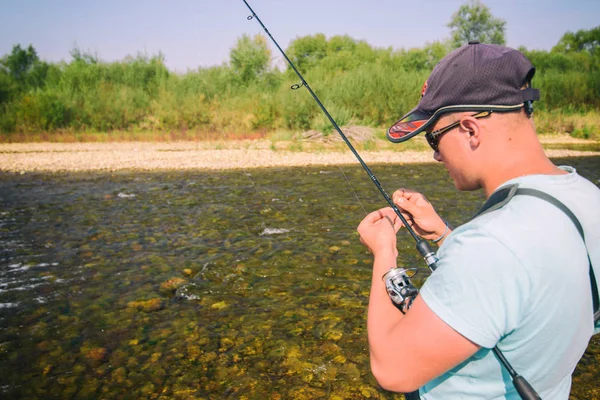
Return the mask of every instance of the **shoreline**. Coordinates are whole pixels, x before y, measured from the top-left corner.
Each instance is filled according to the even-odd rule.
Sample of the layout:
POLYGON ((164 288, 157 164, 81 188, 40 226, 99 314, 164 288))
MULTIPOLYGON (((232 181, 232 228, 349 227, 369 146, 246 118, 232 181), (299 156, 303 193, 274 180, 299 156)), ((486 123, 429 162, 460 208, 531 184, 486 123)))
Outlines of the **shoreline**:
MULTIPOLYGON (((210 142, 168 142, 160 143, 138 142, 80 143, 22 143, 0 144, 0 171, 17 173, 36 172, 67 172, 137 170, 143 171, 162 170, 218 170, 281 167, 358 164, 357 160, 349 150, 325 149, 315 149, 311 151, 293 151, 277 148, 267 141, 248 141, 218 143, 210 142)), ((431 151, 397 151, 383 149, 372 151, 357 151, 367 164, 435 163, 431 151)), ((566 157, 600 156, 600 151, 558 150, 545 150, 549 158, 566 157)))

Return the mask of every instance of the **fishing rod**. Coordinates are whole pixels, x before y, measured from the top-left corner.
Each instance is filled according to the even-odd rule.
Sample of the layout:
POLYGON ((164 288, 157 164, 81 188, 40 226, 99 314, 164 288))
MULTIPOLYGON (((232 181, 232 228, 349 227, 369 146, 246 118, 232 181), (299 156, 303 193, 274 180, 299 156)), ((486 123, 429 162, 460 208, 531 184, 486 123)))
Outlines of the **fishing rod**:
MULTIPOLYGON (((301 87, 305 87, 341 137, 387 202, 396 214, 416 243, 416 248, 432 272, 437 268, 438 259, 428 242, 417 235, 380 183, 377 178, 358 153, 352 144, 291 60, 277 42, 246 0, 242 0, 252 14, 247 17, 248 21, 255 19, 261 26, 299 78, 301 83, 292 85, 291 89, 295 90, 301 87)), ((417 272, 416 268, 399 268, 392 269, 385 274, 383 278, 385 282, 387 292, 394 306, 405 314, 418 294, 418 290, 410 280, 417 272)), ((514 386, 521 398, 525 400, 536 400, 541 399, 529 383, 513 369, 496 345, 492 351, 510 374, 514 386)), ((417 391, 405 394, 406 400, 420 400, 418 389, 417 391)))
POLYGON ((410 226, 398 208, 379 182, 377 178, 358 153, 352 144, 325 107, 293 63, 251 7, 246 0, 242 0, 245 4, 252 14, 246 18, 249 20, 256 19, 261 26, 299 78, 301 82, 290 87, 295 90, 301 87, 306 87, 310 94, 353 154, 387 202, 397 215, 415 241, 417 249, 425 260, 429 268, 433 271, 436 267, 435 265, 438 260, 428 242, 419 237, 410 226))

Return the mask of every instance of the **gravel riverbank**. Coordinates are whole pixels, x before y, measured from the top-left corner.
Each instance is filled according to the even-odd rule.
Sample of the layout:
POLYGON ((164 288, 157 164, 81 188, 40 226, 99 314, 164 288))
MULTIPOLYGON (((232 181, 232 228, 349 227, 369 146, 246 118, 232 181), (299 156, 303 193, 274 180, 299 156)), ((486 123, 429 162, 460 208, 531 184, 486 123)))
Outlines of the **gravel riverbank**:
MULTIPOLYGON (((356 160, 350 151, 327 150, 297 151, 275 148, 267 141, 249 141, 230 144, 220 144, 201 142, 180 142, 158 143, 130 142, 96 143, 24 143, 0 144, 0 171, 9 172, 47 172, 109 170, 169 170, 202 169, 214 170, 271 167, 316 165, 357 164, 356 160)), ((403 151, 382 150, 378 151, 358 151, 367 164, 382 163, 419 163, 434 162, 431 151, 403 151)), ((546 150, 549 157, 565 157, 598 156, 600 152, 561 150, 546 150)))

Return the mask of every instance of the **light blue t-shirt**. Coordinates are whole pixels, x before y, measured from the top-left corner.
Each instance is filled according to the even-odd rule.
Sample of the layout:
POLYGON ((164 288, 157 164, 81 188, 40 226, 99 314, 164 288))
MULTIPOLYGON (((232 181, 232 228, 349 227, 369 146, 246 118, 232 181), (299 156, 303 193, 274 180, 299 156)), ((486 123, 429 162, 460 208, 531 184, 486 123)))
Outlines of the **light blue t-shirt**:
MULTIPOLYGON (((508 374, 491 350, 496 344, 520 376, 524 377, 544 400, 568 398, 571 385, 571 374, 586 349, 594 329, 588 259, 585 245, 571 219, 555 206, 535 197, 517 195, 501 209, 485 214, 454 230, 440 247, 438 267, 423 285, 420 294, 431 310, 460 334, 482 347, 474 356, 421 388, 421 399, 520 399, 508 374)), ((594 266, 596 277, 600 277, 600 191, 594 184, 578 175, 572 167, 561 167, 571 173, 564 175, 533 175, 521 177, 505 183, 542 190, 563 202, 578 218, 584 229, 587 247, 594 266)))

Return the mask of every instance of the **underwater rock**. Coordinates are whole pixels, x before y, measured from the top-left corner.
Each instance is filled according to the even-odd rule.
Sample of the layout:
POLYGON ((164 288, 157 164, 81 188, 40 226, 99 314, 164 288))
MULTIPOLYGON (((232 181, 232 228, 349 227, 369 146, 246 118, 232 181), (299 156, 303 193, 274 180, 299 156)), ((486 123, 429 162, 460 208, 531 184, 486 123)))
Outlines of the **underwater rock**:
POLYGON ((111 376, 113 381, 120 384, 124 383, 127 378, 127 372, 126 368, 122 367, 118 368, 112 372, 111 376))
POLYGON ((160 286, 160 291, 163 293, 172 293, 174 292, 180 287, 187 282, 184 278, 175 277, 163 282, 160 286))
POLYGON ((335 341, 339 341, 343 336, 343 333, 340 331, 336 330, 333 330, 326 332, 324 336, 327 339, 335 341))
POLYGON ((360 385, 359 389, 362 396, 364 398, 370 399, 371 398, 379 398, 379 395, 374 387, 366 385, 362 384, 364 385, 360 385))
POLYGON ((223 337, 220 342, 219 352, 224 352, 228 350, 233 347, 235 343, 234 342, 231 338, 223 337))
POLYGON ((94 347, 92 348, 82 348, 81 350, 86 360, 92 364, 96 365, 101 363, 106 359, 108 352, 107 348, 100 347, 94 347))
POLYGON ((156 389, 154 384, 150 383, 147 383, 139 390, 142 395, 147 398, 154 393, 156 389))
POLYGON ((116 365, 114 366, 123 365, 127 362, 128 357, 128 353, 126 352, 122 349, 117 349, 113 351, 112 350, 109 360, 111 365, 116 365))
POLYGON ((187 348, 188 359, 191 361, 194 361, 198 359, 203 353, 199 346, 192 345, 188 345, 187 348))
POLYGON ((336 363, 341 364, 345 364, 347 360, 345 356, 341 355, 338 355, 334 357, 333 361, 336 363))
POLYGON ((152 354, 150 358, 151 363, 155 363, 161 358, 162 354, 163 353, 157 352, 156 352, 152 354))
POLYGON ((214 352, 210 352, 205 354, 204 354, 199 357, 200 362, 205 365, 217 359, 218 357, 216 353, 214 352))
POLYGON ((343 365, 342 373, 343 373, 347 376, 347 380, 354 381, 359 381, 361 376, 360 371, 356 364, 352 363, 347 363, 343 365))
POLYGON ((219 310, 221 310, 229 306, 228 305, 225 301, 224 301, 220 301, 222 302, 218 302, 211 305, 211 308, 219 310))
POLYGON ((53 366, 51 365, 46 365, 43 370, 43 375, 44 377, 52 370, 53 366))
POLYGON ((149 300, 135 301, 129 302, 127 305, 128 308, 134 308, 140 311, 147 312, 151 312, 158 311, 164 308, 164 304, 161 298, 154 298, 149 300))
POLYGON ((329 252, 331 253, 335 253, 339 252, 341 248, 338 246, 332 246, 329 248, 329 252))
POLYGON ((289 390, 288 394, 288 398, 292 398, 300 400, 308 399, 327 398, 327 394, 328 394, 326 390, 309 387, 294 387, 289 390))

